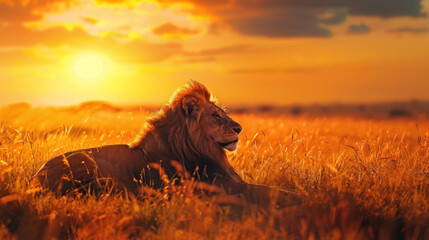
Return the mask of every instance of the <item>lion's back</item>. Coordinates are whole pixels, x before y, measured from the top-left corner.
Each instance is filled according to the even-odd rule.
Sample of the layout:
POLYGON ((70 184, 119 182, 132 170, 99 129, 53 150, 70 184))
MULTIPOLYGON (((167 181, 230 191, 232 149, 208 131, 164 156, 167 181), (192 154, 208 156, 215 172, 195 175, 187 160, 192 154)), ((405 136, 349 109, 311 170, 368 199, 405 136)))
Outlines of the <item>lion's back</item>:
POLYGON ((33 183, 39 184, 56 192, 65 193, 78 187, 90 184, 98 179, 111 179, 121 187, 130 188, 131 192, 136 190, 136 184, 133 179, 140 174, 141 169, 147 164, 140 149, 132 148, 127 145, 109 145, 98 147, 78 150, 61 154, 47 161, 40 169, 33 178, 33 183))

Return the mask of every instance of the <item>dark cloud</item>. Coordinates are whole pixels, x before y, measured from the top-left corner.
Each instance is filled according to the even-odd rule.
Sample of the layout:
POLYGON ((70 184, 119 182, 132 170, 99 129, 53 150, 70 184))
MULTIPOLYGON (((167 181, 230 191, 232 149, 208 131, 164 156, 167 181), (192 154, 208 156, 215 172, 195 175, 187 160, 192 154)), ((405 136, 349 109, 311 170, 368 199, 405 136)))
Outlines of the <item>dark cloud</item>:
POLYGON ((349 27, 347 32, 353 34, 365 34, 370 32, 370 28, 365 24, 363 23, 359 24, 351 24, 349 27))
POLYGON ((402 27, 400 28, 396 28, 387 30, 387 32, 392 33, 402 34, 403 33, 418 34, 422 34, 429 33, 429 28, 422 28, 406 27, 402 27))
POLYGON ((316 9, 324 8, 347 9, 348 13, 353 15, 374 16, 385 17, 408 16, 417 17, 426 16, 426 14, 422 12, 423 6, 422 8, 421 0, 290 0, 286 1, 282 0, 237 0, 237 5, 246 8, 277 8, 281 7, 286 8, 297 7, 316 9))
MULTIPOLYGON (((253 35, 271 37, 327 37, 331 36, 328 25, 333 25, 342 23, 345 21, 347 14, 353 15, 376 16, 386 18, 390 17, 403 16, 419 17, 426 16, 422 11, 421 0, 326 0, 322 1, 318 0, 291 0, 287 1, 277 0, 238 0, 236 4, 244 11, 259 11, 260 15, 249 17, 233 18, 226 21, 231 25, 239 32, 248 35, 253 35)), ((349 33, 368 33, 370 30, 368 26, 364 25, 352 25, 349 29, 349 33)))
POLYGON ((349 9, 349 13, 353 15, 374 16, 383 17, 385 18, 401 16, 420 17, 426 16, 426 13, 421 12, 423 8, 420 0, 347 0, 347 6, 345 6, 349 9))
MULTIPOLYGON (((423 11, 422 0, 224 0, 220 1, 210 0, 182 0, 179 2, 185 2, 195 4, 197 7, 204 8, 209 11, 230 8, 238 8, 251 10, 255 10, 279 8, 297 8, 320 9, 343 9, 347 10, 349 14, 356 15, 386 17, 407 16, 416 17, 427 16, 423 11)), ((167 0, 160 0, 161 3, 176 3, 179 1, 167 0)))
POLYGON ((266 11, 261 14, 262 15, 244 18, 232 19, 228 22, 238 31, 247 35, 251 35, 273 37, 327 37, 331 36, 330 30, 320 25, 323 21, 328 22, 333 24, 336 20, 330 19, 319 19, 317 11, 302 9, 277 9, 275 10, 266 11))
MULTIPOLYGON (((375 16, 384 17, 407 16, 418 17, 427 15, 422 12, 422 0, 224 0, 220 1, 212 0, 182 0, 179 2, 186 2, 194 4, 199 7, 204 8, 208 10, 216 8, 239 8, 255 10, 279 8, 298 8, 321 9, 346 9, 349 13, 354 15, 375 16)), ((167 0, 159 0, 163 3, 176 3, 179 1, 167 0)))
MULTIPOLYGON (((423 12, 422 0, 224 0, 220 1, 206 0, 181 0, 181 2, 186 2, 194 4, 198 7, 193 12, 204 14, 211 14, 217 17, 218 20, 231 26, 240 33, 250 35, 272 37, 327 37, 332 36, 328 26, 343 23, 348 15, 371 16, 375 17, 388 18, 403 16, 416 17, 423 17, 427 15, 423 12)), ((178 1, 165 0, 160 1, 167 4, 178 1)))
POLYGON ((320 23, 328 25, 334 25, 339 24, 345 21, 346 20, 347 12, 343 10, 337 9, 330 11, 329 10, 320 12, 319 15, 319 19, 320 23))
POLYGON ((172 23, 165 23, 153 29, 153 32, 158 35, 163 36, 169 36, 173 37, 175 36, 179 37, 185 35, 194 35, 198 33, 199 31, 194 29, 182 28, 172 23))

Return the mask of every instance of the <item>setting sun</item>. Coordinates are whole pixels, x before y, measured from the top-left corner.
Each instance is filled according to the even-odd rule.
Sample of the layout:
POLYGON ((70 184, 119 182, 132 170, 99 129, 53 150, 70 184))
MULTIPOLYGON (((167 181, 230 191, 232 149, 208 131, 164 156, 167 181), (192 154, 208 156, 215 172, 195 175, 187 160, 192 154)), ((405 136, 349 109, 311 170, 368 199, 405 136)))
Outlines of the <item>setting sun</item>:
POLYGON ((80 56, 76 59, 76 60, 74 64, 74 70, 77 75, 82 78, 87 79, 94 79, 102 75, 104 70, 105 70, 105 65, 101 57, 95 54, 85 54, 80 56))

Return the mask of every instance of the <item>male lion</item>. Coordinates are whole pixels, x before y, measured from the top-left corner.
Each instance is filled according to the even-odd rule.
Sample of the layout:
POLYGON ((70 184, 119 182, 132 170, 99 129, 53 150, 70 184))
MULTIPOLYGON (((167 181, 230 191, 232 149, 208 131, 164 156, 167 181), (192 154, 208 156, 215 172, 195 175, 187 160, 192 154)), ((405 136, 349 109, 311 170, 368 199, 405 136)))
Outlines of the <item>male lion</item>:
POLYGON ((212 100, 209 91, 201 84, 195 81, 191 81, 182 88, 177 90, 170 99, 169 103, 151 117, 145 124, 137 139, 131 145, 111 145, 73 151, 54 157, 44 164, 34 177, 34 182, 44 187, 63 194, 80 187, 107 179, 112 181, 115 187, 138 196, 143 185, 155 188, 163 187, 163 176, 167 176, 171 180, 181 175, 178 168, 182 169, 197 181, 212 184, 223 189, 227 194, 240 195, 251 201, 258 203, 270 203, 270 196, 280 194, 280 205, 288 204, 289 197, 283 192, 279 192, 264 186, 249 184, 245 183, 228 162, 225 150, 234 151, 237 147, 238 137, 243 127, 234 121, 212 100))

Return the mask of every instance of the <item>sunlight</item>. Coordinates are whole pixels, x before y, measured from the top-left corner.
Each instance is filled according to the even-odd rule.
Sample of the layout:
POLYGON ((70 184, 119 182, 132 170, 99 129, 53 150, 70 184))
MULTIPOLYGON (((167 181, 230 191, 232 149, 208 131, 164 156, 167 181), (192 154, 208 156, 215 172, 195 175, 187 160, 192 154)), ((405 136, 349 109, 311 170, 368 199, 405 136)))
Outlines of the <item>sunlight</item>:
POLYGON ((83 54, 77 58, 74 64, 74 70, 76 74, 80 77, 84 79, 91 80, 101 76, 105 70, 105 64, 101 56, 100 56, 96 54, 83 54))

